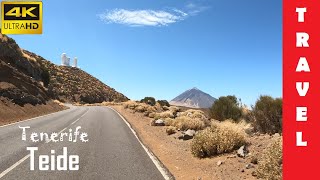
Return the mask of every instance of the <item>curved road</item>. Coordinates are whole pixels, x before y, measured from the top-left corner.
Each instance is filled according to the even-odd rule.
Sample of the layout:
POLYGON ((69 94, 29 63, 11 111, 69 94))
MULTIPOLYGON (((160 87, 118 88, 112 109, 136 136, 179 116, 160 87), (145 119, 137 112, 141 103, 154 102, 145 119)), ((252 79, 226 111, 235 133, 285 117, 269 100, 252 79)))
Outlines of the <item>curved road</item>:
POLYGON ((44 179, 93 180, 110 180, 114 179, 121 180, 132 179, 141 180, 159 180, 168 179, 164 172, 152 161, 150 157, 131 130, 116 112, 109 108, 105 107, 77 107, 71 106, 70 109, 45 116, 6 126, 0 127, 0 179, 8 180, 25 179, 40 180, 44 179), (63 147, 68 147, 68 155, 79 155, 80 161, 80 169, 77 171, 39 171, 38 159, 39 155, 51 155, 51 150, 55 150, 55 155, 61 155, 63 147), (34 132, 38 133, 43 132, 52 134, 52 132, 61 133, 69 132, 70 127, 74 132, 77 126, 81 126, 80 132, 87 132, 89 141, 83 142, 79 141, 75 143, 64 140, 63 142, 30 142, 30 134, 34 132), (30 171, 30 152, 25 148, 38 146, 39 150, 35 152, 35 171, 30 171), (30 126, 30 129, 26 129, 27 141, 22 141, 22 130, 18 126, 30 126))

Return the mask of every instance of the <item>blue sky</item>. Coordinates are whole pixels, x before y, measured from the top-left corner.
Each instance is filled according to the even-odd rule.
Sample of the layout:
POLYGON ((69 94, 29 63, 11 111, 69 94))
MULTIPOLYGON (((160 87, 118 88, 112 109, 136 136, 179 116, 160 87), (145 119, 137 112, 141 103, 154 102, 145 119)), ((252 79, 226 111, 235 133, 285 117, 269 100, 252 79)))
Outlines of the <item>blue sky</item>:
POLYGON ((140 99, 146 96, 152 96, 158 99, 165 99, 169 100, 188 89, 196 87, 216 97, 227 95, 235 95, 248 105, 253 104, 261 93, 278 97, 282 96, 282 2, 278 0, 192 0, 188 1, 176 0, 167 0, 155 1, 145 0, 71 1, 53 0, 55 1, 44 1, 44 29, 42 35, 11 35, 21 47, 36 53, 56 64, 60 64, 60 56, 63 51, 70 57, 78 56, 79 65, 82 69, 95 76, 108 85, 123 93, 131 99, 140 99))

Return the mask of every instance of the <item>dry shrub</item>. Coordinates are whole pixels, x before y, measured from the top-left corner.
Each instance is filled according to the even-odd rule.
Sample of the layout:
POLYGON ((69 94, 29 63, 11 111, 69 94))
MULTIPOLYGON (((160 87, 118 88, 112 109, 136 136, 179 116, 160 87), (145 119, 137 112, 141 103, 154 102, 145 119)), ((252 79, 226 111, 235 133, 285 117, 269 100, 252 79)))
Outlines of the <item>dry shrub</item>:
POLYGON ((207 128, 204 130, 199 132, 194 138, 191 145, 191 150, 193 155, 200 158, 208 157, 224 153, 228 153, 233 151, 237 149, 246 144, 245 134, 242 129, 237 126, 239 125, 230 121, 218 123, 212 123, 211 127, 207 128))
POLYGON ((204 112, 200 110, 196 110, 190 109, 184 112, 182 112, 181 111, 180 116, 186 116, 191 118, 206 119, 207 119, 207 118, 204 113, 204 112))
POLYGON ((168 106, 164 106, 161 108, 165 111, 166 111, 170 110, 168 106))
POLYGON ((126 110, 127 108, 130 109, 134 110, 138 105, 138 103, 134 101, 128 101, 124 103, 123 102, 123 106, 126 110))
POLYGON ((169 118, 165 119, 165 124, 169 126, 173 126, 177 128, 178 129, 182 130, 182 131, 190 129, 195 130, 201 130, 205 128, 205 124, 202 120, 198 119, 193 119, 189 117, 185 117, 185 116, 183 117, 178 117, 175 119, 173 119, 169 118))
POLYGON ((171 135, 176 133, 176 127, 170 126, 166 128, 166 131, 167 135, 171 135))
POLYGON ((60 106, 64 106, 64 104, 58 100, 53 100, 53 102, 58 104, 60 106))
MULTIPOLYGON (((136 102, 134 101, 128 101, 124 103, 122 103, 124 108, 126 109, 130 109, 134 111, 135 112, 144 113, 145 116, 150 117, 149 115, 152 113, 153 113, 157 112, 157 108, 153 106, 148 105, 148 104, 136 102)), ((156 115, 152 114, 151 117, 153 117, 156 115)))
POLYGON ((166 112, 156 113, 155 118, 156 119, 161 119, 170 118, 174 118, 174 114, 170 111, 164 111, 166 112))
POLYGON ((142 113, 147 111, 147 106, 143 105, 139 104, 141 105, 137 105, 134 109, 137 113, 138 112, 142 113))
POLYGON ((253 108, 252 112, 248 115, 256 130, 257 130, 263 133, 270 133, 268 134, 281 133, 282 131, 282 98, 275 98, 268 96, 260 96, 255 105, 253 108))
POLYGON ((174 123, 175 119, 170 118, 166 118, 165 120, 164 118, 165 126, 174 126, 174 123))
POLYGON ((154 112, 150 112, 152 113, 149 113, 148 117, 151 118, 155 118, 156 113, 154 112))
POLYGON ((110 102, 105 101, 100 104, 103 106, 111 106, 116 105, 120 105, 123 103, 116 102, 112 102, 114 101, 110 102))
POLYGON ((256 172, 258 177, 261 178, 271 180, 281 180, 282 178, 282 138, 280 137, 275 140, 264 152, 261 159, 258 162, 258 167, 256 172))
POLYGON ((218 126, 216 125, 227 128, 230 127, 235 131, 240 133, 244 133, 248 131, 248 129, 249 129, 253 128, 251 124, 246 122, 245 120, 241 120, 238 122, 233 121, 235 120, 229 119, 227 120, 226 120, 222 122, 221 121, 217 121, 213 120, 211 123, 213 124, 210 126, 218 126))
POLYGON ((157 110, 157 108, 153 106, 147 106, 147 111, 151 113, 152 112, 156 112, 157 110))
POLYGON ((170 110, 173 114, 177 114, 176 113, 181 111, 182 110, 178 107, 174 106, 170 106, 169 108, 169 112, 170 110))

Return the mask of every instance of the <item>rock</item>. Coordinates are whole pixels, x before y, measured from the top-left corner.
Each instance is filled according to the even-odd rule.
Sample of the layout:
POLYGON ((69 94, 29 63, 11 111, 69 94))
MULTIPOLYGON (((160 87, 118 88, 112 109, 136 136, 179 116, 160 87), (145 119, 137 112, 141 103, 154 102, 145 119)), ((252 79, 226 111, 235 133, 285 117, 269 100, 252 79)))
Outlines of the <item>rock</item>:
POLYGON ((188 129, 188 130, 184 132, 180 137, 179 135, 179 139, 187 140, 192 139, 196 132, 193 130, 188 129))
POLYGON ((155 126, 165 126, 165 124, 163 120, 159 119, 155 121, 155 126))
POLYGON ((242 169, 241 172, 244 173, 245 171, 246 170, 242 169))
POLYGON ((247 164, 246 167, 246 169, 250 169, 255 167, 251 164, 247 164))
POLYGON ((218 161, 217 164, 217 166, 221 166, 223 163, 223 161, 218 161))
POLYGON ((196 131, 195 130, 191 130, 189 129, 183 134, 190 136, 194 137, 193 136, 195 135, 196 131))
POLYGON ((238 149, 237 154, 240 158, 241 157, 245 158, 249 151, 248 150, 246 146, 244 146, 246 145, 242 146, 238 149))

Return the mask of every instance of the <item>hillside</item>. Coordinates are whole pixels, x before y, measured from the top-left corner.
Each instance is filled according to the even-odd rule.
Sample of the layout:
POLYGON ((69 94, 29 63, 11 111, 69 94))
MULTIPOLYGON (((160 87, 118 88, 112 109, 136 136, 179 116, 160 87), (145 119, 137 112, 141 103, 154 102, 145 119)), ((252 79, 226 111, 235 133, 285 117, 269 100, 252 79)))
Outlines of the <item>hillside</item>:
POLYGON ((129 99, 84 71, 77 68, 57 66, 42 57, 28 51, 21 49, 13 39, 0 33, 0 124, 24 119, 61 110, 66 108, 52 101, 56 99, 67 102, 92 103, 97 103, 105 101, 125 101, 129 99))
POLYGON ((216 99, 210 95, 196 88, 192 88, 184 92, 172 100, 171 99, 170 104, 177 106, 181 106, 193 108, 210 108, 216 99))
POLYGON ((24 53, 33 58, 43 66, 43 68, 47 70, 50 78, 47 86, 50 97, 63 101, 70 102, 95 103, 100 103, 104 101, 113 101, 120 102, 127 101, 128 98, 114 89, 106 85, 96 78, 87 73, 79 68, 63 66, 58 66, 46 60, 42 57, 28 51, 23 50, 24 53))
POLYGON ((0 125, 9 123, 33 117, 54 112, 59 111, 65 108, 52 100, 48 94, 46 89, 43 85, 44 72, 40 65, 26 56, 15 42, 14 40, 5 36, 0 33, 0 125))

